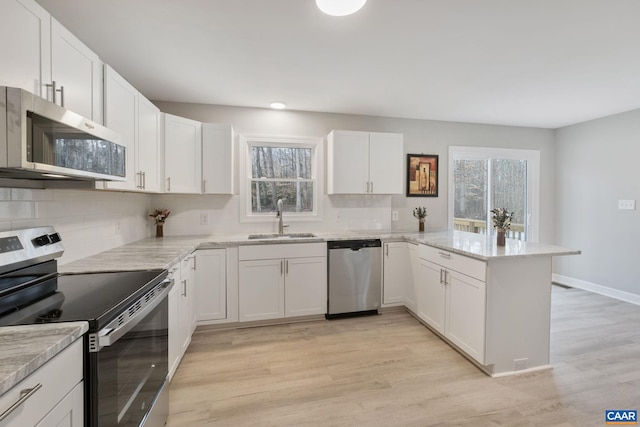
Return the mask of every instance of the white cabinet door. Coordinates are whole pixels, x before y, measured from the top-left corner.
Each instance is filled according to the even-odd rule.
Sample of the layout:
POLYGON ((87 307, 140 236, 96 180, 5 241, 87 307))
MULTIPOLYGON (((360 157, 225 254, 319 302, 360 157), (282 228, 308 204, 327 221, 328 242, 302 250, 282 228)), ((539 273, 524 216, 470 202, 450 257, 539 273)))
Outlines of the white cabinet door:
POLYGON ((403 146, 403 134, 370 132, 369 151, 370 173, 369 177, 370 185, 370 192, 376 194, 402 194, 402 168, 403 146))
POLYGON ((105 188, 111 189, 136 190, 139 186, 135 168, 136 160, 137 129, 138 91, 113 69, 109 65, 105 66, 104 91, 105 102, 104 121, 105 126, 122 135, 126 141, 126 176, 127 180, 122 182, 105 182, 105 188))
POLYGON ((225 319, 227 315, 226 280, 226 249, 208 249, 196 251, 195 266, 196 300, 196 313, 198 322, 225 319))
POLYGON ((239 261, 239 322, 279 318, 284 317, 284 259, 271 259, 269 260, 239 261))
POLYGON ((417 301, 418 316, 437 331, 444 334, 445 313, 446 305, 446 288, 443 280, 444 270, 438 265, 426 260, 421 259, 419 265, 419 279, 417 301))
POLYGON ((235 136, 234 131, 231 125, 223 124, 202 124, 202 171, 203 177, 202 192, 206 194, 234 194, 234 140, 235 136))
POLYGON ((136 172, 139 186, 143 191, 150 192, 159 192, 162 190, 161 179, 160 158, 160 110, 146 98, 142 94, 138 93, 138 133, 136 155, 136 172))
POLYGON ((366 194, 369 189, 368 185, 369 179, 369 132, 349 131, 333 130, 327 138, 327 151, 328 155, 327 162, 327 194, 366 194))
POLYGON ((485 351, 486 283, 454 271, 447 271, 447 304, 445 328, 445 336, 466 353, 482 364, 484 364, 485 351))
POLYGON ((179 364, 181 356, 182 340, 182 335, 180 325, 180 312, 179 308, 181 296, 181 283, 177 281, 169 293, 168 300, 168 353, 169 378, 172 378, 179 364))
POLYGON ((185 320, 185 329, 188 339, 184 347, 185 351, 190 342, 192 334, 196 327, 197 322, 196 303, 196 292, 194 268, 195 266, 195 254, 192 254, 182 259, 181 264, 181 278, 185 284, 184 290, 185 308, 184 316, 185 320))
POLYGON ((202 165, 201 152, 202 143, 201 132, 201 123, 196 121, 168 114, 162 114, 164 125, 164 164, 165 192, 172 193, 201 193, 201 178, 202 165))
POLYGON ((383 246, 383 304, 400 304, 405 302, 405 284, 408 276, 407 272, 410 268, 408 248, 406 242, 385 242, 383 246))
POLYGON ((302 316, 308 315, 323 314, 327 312, 327 281, 326 277, 327 271, 326 257, 313 257, 309 258, 294 258, 285 260, 285 317, 302 316))
POLYGON ((35 427, 82 427, 84 424, 84 386, 82 381, 58 403, 35 427))
POLYGON ((52 17, 51 22, 51 80, 56 82, 57 87, 62 91, 56 97, 56 103, 94 121, 101 123, 103 118, 102 113, 102 86, 103 66, 98 56, 52 17))
POLYGON ((412 312, 417 313, 417 291, 419 267, 418 254, 418 249, 416 244, 408 243, 408 248, 410 268, 407 273, 407 276, 405 282, 405 304, 412 312))
POLYGON ((4 0, 1 7, 0 20, 0 49, 0 57, 4 59, 0 63, 0 86, 19 87, 42 97, 47 97, 45 84, 50 83, 51 71, 51 58, 50 54, 51 36, 50 30, 51 20, 50 14, 33 0, 4 0))

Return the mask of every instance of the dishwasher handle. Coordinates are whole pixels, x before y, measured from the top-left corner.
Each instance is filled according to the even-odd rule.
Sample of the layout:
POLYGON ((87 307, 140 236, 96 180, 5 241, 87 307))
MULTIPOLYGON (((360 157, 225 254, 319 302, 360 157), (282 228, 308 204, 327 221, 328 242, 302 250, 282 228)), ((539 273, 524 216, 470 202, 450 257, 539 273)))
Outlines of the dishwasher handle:
POLYGON ((357 251, 360 249, 365 248, 382 247, 381 239, 362 239, 360 240, 346 240, 328 241, 327 246, 328 250, 337 249, 350 249, 353 251, 357 251))

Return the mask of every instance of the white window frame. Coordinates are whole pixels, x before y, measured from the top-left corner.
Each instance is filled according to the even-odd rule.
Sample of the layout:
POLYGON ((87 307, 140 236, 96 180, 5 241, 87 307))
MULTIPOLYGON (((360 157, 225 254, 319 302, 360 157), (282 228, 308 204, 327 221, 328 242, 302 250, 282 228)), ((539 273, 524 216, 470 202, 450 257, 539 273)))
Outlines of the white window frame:
POLYGON ((276 219, 274 213, 253 213, 251 207, 251 193, 250 188, 252 171, 251 167, 252 161, 251 156, 252 147, 259 146, 311 148, 313 157, 311 161, 313 186, 313 212, 292 212, 286 211, 285 218, 287 222, 322 221, 321 194, 324 194, 324 182, 323 169, 324 159, 323 138, 310 137, 239 134, 240 156, 239 192, 240 200, 240 222, 265 223, 272 222, 276 219))
MULTIPOLYGON (((454 194, 455 190, 454 179, 454 161, 460 159, 484 160, 495 159, 522 160, 527 161, 527 192, 526 211, 527 241, 532 242, 538 242, 539 236, 539 224, 540 210, 539 206, 540 192, 540 151, 528 149, 514 149, 502 148, 449 146, 448 189, 448 225, 449 229, 454 229, 454 194)), ((487 212, 487 228, 489 229, 491 222, 487 212)))

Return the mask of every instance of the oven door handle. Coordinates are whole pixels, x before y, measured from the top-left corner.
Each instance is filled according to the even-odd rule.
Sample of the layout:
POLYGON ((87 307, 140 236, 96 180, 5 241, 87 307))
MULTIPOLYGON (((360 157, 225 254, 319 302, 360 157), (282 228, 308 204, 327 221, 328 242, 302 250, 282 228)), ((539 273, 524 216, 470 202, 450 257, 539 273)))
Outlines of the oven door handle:
POLYGON ((111 346, 120 338, 130 331, 137 325, 152 311, 166 298, 174 283, 174 279, 166 279, 160 284, 164 284, 162 291, 158 294, 147 304, 133 315, 127 319, 124 323, 113 329, 106 327, 98 332, 98 343, 100 348, 111 346))

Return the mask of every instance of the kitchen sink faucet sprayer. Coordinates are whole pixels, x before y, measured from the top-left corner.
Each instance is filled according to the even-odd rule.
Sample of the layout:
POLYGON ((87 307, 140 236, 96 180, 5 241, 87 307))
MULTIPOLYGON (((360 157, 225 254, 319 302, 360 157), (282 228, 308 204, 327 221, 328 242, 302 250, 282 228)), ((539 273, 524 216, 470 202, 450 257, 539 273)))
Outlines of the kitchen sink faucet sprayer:
POLYGON ((290 226, 288 225, 284 225, 283 222, 283 211, 284 203, 282 199, 278 199, 277 204, 277 217, 279 218, 278 229, 278 234, 283 235, 284 233, 284 228, 290 226))

